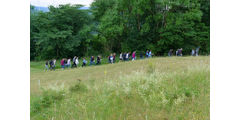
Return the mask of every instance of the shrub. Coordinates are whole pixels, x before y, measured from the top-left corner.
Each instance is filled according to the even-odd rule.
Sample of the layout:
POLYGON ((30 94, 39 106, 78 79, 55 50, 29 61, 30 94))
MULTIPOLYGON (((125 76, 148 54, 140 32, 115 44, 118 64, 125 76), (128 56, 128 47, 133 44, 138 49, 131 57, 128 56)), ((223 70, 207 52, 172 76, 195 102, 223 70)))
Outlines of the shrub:
POLYGON ((60 91, 54 90, 48 89, 50 90, 43 90, 43 91, 42 95, 38 96, 39 97, 34 97, 34 99, 31 99, 31 106, 30 111, 31 115, 35 113, 37 113, 43 109, 43 108, 47 108, 51 106, 51 104, 55 103, 62 100, 64 97, 65 91, 63 90, 58 90, 60 91))
POLYGON ((68 89, 72 92, 87 92, 88 90, 87 86, 79 81, 78 83, 68 89))
POLYGON ((151 62, 149 62, 148 65, 147 69, 147 73, 150 73, 151 74, 155 72, 156 66, 156 65, 151 62))

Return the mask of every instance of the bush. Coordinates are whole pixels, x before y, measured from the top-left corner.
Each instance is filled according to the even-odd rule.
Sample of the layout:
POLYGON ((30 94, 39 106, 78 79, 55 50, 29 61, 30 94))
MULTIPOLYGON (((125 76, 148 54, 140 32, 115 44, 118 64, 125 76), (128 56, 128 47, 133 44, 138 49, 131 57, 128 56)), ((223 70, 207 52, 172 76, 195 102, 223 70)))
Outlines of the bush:
POLYGON ((77 84, 69 88, 70 91, 73 92, 87 92, 88 90, 87 86, 82 83, 79 81, 77 84))
POLYGON ((148 63, 147 73, 151 73, 150 74, 154 73, 156 68, 155 64, 154 64, 151 62, 148 63))
POLYGON ((35 113, 37 113, 43 109, 43 108, 47 108, 51 106, 51 104, 55 103, 62 100, 64 97, 65 91, 63 90, 58 91, 49 89, 50 90, 43 90, 43 92, 41 96, 37 97, 31 98, 31 106, 30 111, 31 115, 35 113))

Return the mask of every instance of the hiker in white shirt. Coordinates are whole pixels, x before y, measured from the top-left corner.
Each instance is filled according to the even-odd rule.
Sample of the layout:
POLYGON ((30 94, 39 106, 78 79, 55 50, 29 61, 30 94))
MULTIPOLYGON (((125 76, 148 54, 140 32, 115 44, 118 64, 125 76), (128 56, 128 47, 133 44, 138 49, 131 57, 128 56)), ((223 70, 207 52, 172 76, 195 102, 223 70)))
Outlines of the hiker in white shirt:
POLYGON ((71 66, 71 60, 70 57, 67 61, 67 65, 69 69, 71 66))
POLYGON ((129 57, 129 53, 127 53, 126 55, 126 59, 128 62, 129 57))
POLYGON ((76 67, 77 67, 79 63, 78 58, 77 56, 75 62, 76 63, 76 67))
POLYGON ((122 53, 120 53, 120 57, 119 58, 121 62, 123 59, 122 53))

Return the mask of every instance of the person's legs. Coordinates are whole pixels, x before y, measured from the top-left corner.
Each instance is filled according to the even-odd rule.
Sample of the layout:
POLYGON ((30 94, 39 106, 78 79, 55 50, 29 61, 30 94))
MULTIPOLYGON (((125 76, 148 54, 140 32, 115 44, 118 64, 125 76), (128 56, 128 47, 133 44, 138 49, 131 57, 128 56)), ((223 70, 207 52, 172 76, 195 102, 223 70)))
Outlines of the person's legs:
POLYGON ((48 65, 46 65, 47 72, 49 70, 48 65))
POLYGON ((45 65, 44 71, 45 71, 49 68, 46 68, 49 66, 45 65))

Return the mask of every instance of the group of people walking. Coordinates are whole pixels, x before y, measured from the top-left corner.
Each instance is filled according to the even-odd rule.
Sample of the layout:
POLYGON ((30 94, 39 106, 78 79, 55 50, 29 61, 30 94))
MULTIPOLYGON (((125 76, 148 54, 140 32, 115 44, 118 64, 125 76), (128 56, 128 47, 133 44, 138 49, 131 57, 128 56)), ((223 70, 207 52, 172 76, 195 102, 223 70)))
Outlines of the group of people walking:
MULTIPOLYGON (((74 68, 78 67, 79 63, 79 60, 77 56, 74 56, 71 62, 71 58, 65 58, 61 59, 60 64, 62 69, 64 70, 66 68, 74 68)), ((136 60, 136 51, 131 52, 133 53, 129 52, 125 52, 123 53, 121 52, 119 57, 119 61, 127 61, 132 60, 132 61, 136 60)), ((49 69, 49 64, 50 66, 50 70, 55 70, 56 64, 56 59, 52 59, 54 60, 46 61, 45 66, 45 70, 43 71, 48 71, 49 69)), ((101 63, 101 56, 99 55, 98 54, 97 59, 95 64, 95 57, 93 56, 90 57, 90 62, 89 66, 94 65, 100 65, 101 63)), ((112 64, 116 62, 116 53, 111 53, 108 57, 108 63, 110 63, 112 64)), ((87 61, 85 57, 83 57, 82 60, 82 65, 80 66, 84 67, 87 66, 87 61)), ((146 58, 148 58, 152 57, 152 53, 151 50, 147 50, 145 56, 146 54, 146 58)), ((140 56, 140 58, 143 59, 143 54, 141 51, 140 56)))
MULTIPOLYGON (((66 59, 66 58, 61 59, 60 64, 62 69, 69 68, 77 68, 79 64, 79 60, 77 56, 74 56, 71 62, 71 58, 66 59)), ((129 52, 121 52, 119 56, 119 61, 127 61, 132 60, 132 61, 136 60, 136 51, 131 52, 133 53, 129 52)), ((44 72, 46 70, 48 71, 50 65, 50 70, 55 70, 56 64, 56 59, 53 59, 49 61, 46 61, 45 66, 44 72)), ((89 66, 94 65, 100 65, 101 63, 101 56, 99 55, 98 54, 96 64, 95 61, 95 57, 91 55, 90 62, 89 66)), ((108 57, 108 63, 112 64, 116 62, 116 53, 111 53, 108 57)), ((148 50, 145 52, 145 58, 151 58, 153 55, 151 50, 148 50)), ((192 49, 191 55, 194 56, 198 56, 199 48, 198 46, 195 51, 195 49, 192 49)), ((181 48, 176 50, 176 56, 181 56, 183 55, 182 52, 183 49, 181 48)), ((87 61, 85 57, 83 57, 82 60, 82 65, 80 66, 84 67, 87 66, 87 61)), ((170 49, 168 53, 168 56, 173 56, 173 49, 170 49)), ((139 55, 140 55, 140 59, 143 59, 144 57, 144 53, 142 52, 140 52, 139 55)))
POLYGON ((53 60, 47 61, 46 60, 45 67, 44 71, 48 71, 49 69, 49 64, 50 66, 50 70, 55 70, 56 64, 56 59, 51 59, 53 60))
POLYGON ((195 48, 197 49, 192 49, 191 55, 194 56, 198 56, 199 55, 199 51, 200 47, 195 48))
MULTIPOLYGON (((191 56, 198 56, 199 55, 199 51, 200 47, 195 48, 197 49, 192 49, 191 56)), ((179 49, 177 49, 176 52, 176 56, 183 56, 182 50, 184 49, 181 48, 179 49)), ((170 49, 168 53, 168 56, 173 56, 173 49, 170 49)))
MULTIPOLYGON (((183 55, 182 50, 184 49, 181 48, 179 49, 177 49, 176 52, 176 56, 182 56, 183 55)), ((173 49, 170 49, 168 53, 168 56, 173 56, 173 49)))

